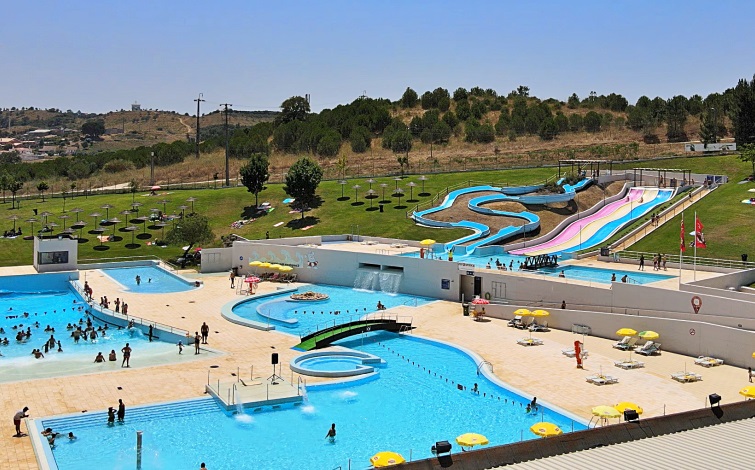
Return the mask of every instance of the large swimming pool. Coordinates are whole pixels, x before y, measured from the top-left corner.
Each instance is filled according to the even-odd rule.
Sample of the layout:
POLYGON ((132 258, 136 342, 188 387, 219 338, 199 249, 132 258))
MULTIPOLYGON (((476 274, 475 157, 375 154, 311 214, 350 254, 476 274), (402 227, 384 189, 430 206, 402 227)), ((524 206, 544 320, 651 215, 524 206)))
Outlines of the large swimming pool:
POLYGON ((244 301, 233 308, 233 313, 243 318, 262 323, 274 325, 277 329, 298 334, 311 330, 328 323, 355 320, 359 317, 377 311, 378 300, 388 308, 404 305, 414 306, 423 305, 436 299, 399 294, 389 294, 384 292, 329 285, 318 284, 299 287, 298 292, 312 291, 329 295, 326 301, 294 301, 290 299, 291 292, 244 301))
POLYGON ((73 443, 63 442, 52 451, 60 470, 100 468, 132 468, 135 460, 136 431, 144 431, 143 468, 198 468, 201 461, 212 469, 300 469, 369 468, 369 458, 377 452, 389 450, 401 453, 407 459, 431 458, 431 447, 438 439, 454 442, 454 452, 461 451, 454 441, 456 436, 469 432, 483 433, 493 446, 536 437, 528 430, 531 425, 542 420, 554 422, 566 432, 585 429, 583 424, 543 406, 538 413, 526 414, 525 407, 532 397, 522 397, 478 375, 476 360, 454 347, 413 337, 382 332, 349 339, 338 344, 381 356, 386 362, 376 377, 356 381, 308 387, 308 400, 304 405, 273 410, 269 407, 239 418, 225 414, 211 399, 128 409, 125 424, 107 427, 105 412, 43 420, 40 424, 61 433, 74 432, 79 438, 73 443), (333 444, 324 438, 332 422, 336 424, 337 440, 333 444), (478 383, 480 394, 472 393, 473 383, 478 383))
POLYGON ((101 269, 102 272, 123 286, 125 290, 136 293, 171 293, 187 291, 195 288, 193 283, 171 273, 155 265, 147 266, 123 267, 101 269), (140 279, 140 283, 135 280, 138 275, 140 279))
MULTIPOLYGON (((0 327, 4 332, 0 337, 8 339, 8 345, 0 345, 0 382, 29 379, 38 377, 67 375, 75 373, 89 373, 112 368, 115 363, 93 364, 96 354, 101 351, 106 357, 111 350, 115 350, 120 359, 121 350, 128 341, 134 350, 134 357, 141 360, 147 356, 175 355, 175 346, 157 341, 150 343, 139 330, 108 328, 104 335, 100 332, 94 341, 81 339, 77 344, 71 336, 72 332, 68 325, 80 326, 85 330, 87 305, 79 295, 70 288, 68 274, 39 274, 32 275, 0 277, 0 327), (16 341, 17 332, 29 329, 31 337, 16 341), (31 355, 32 349, 40 349, 45 357, 37 359, 31 355), (52 336, 57 344, 51 348, 44 347, 52 336), (58 351, 57 341, 59 341, 62 352, 58 351)), ((94 321, 95 328, 103 325, 94 321)))

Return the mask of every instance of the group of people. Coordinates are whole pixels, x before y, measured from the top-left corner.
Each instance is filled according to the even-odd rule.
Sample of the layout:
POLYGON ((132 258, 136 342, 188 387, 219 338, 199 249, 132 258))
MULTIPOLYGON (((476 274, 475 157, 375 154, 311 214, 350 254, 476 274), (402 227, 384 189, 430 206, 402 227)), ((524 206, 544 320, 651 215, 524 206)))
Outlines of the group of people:
POLYGON ((14 238, 18 236, 22 236, 22 230, 20 226, 16 229, 18 230, 14 229, 8 231, 4 231, 4 235, 2 235, 6 238, 14 238))
MULTIPOLYGON (((201 326, 199 331, 195 331, 195 334, 193 338, 191 336, 187 331, 187 344, 193 343, 195 348, 195 355, 200 354, 200 344, 208 344, 209 327, 205 321, 201 326)), ((177 345, 179 349, 179 354, 182 354, 183 349, 184 345, 180 340, 177 345)))
POLYGON ((653 260, 653 269, 657 271, 662 270, 666 271, 667 269, 666 265, 668 259, 666 254, 657 253, 659 254, 654 255, 653 260))
MULTIPOLYGON (((28 416, 29 407, 24 407, 23 409, 14 414, 13 420, 16 433, 13 437, 23 437, 27 435, 22 432, 20 427, 22 419, 30 417, 28 416)), ((47 439, 50 446, 54 448, 55 440, 60 434, 53 431, 49 426, 40 433, 47 439)), ((69 432, 67 438, 72 441, 77 439, 73 432, 69 432)))
MULTIPOLYGON (((508 270, 505 263, 502 263, 497 257, 494 262, 492 257, 491 257, 486 265, 486 269, 491 269, 494 264, 498 270, 501 270, 505 271, 509 270, 513 270, 513 260, 509 262, 508 270)), ((521 267, 521 262, 520 264, 520 269, 521 267)))
POLYGON ((108 426, 113 426, 116 421, 116 416, 118 423, 123 423, 125 419, 125 415, 126 409, 125 405, 122 399, 118 399, 117 414, 116 414, 116 410, 113 406, 108 408, 107 417, 108 415, 107 422, 108 426))
MULTIPOLYGON (((621 277, 621 282, 623 283, 627 283, 628 281, 628 274, 627 276, 626 274, 621 277)), ((612 273, 611 281, 614 282, 617 280, 616 275, 615 273, 612 273)))

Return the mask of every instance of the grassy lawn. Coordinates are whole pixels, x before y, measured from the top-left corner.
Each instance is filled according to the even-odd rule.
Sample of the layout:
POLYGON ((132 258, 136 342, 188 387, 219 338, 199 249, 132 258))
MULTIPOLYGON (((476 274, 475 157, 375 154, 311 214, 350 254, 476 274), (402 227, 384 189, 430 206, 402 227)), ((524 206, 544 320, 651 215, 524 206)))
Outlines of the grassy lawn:
MULTIPOLYGON (((476 184, 505 184, 514 186, 539 183, 555 174, 555 168, 538 168, 468 173, 433 174, 429 176, 422 194, 422 183, 416 175, 404 177, 397 185, 406 192, 401 201, 391 195, 397 183, 392 177, 377 178, 371 187, 378 193, 370 211, 370 201, 364 197, 369 184, 365 179, 352 179, 343 187, 336 181, 324 181, 318 189, 320 203, 306 213, 303 221, 299 213, 289 213, 290 208, 281 202, 287 197, 281 184, 272 184, 260 194, 259 202, 271 202, 272 211, 239 228, 231 228, 231 223, 254 214, 254 197, 245 188, 182 190, 154 196, 138 193, 132 199, 143 204, 133 216, 150 214, 149 208, 164 209, 161 200, 166 199, 165 213, 180 213, 179 205, 192 206, 186 199, 195 196, 194 210, 209 217, 217 238, 213 246, 220 246, 220 236, 235 233, 250 239, 263 239, 268 231, 271 238, 313 235, 355 233, 418 240, 430 237, 444 243, 470 233, 462 229, 440 230, 416 226, 405 214, 418 204, 426 205, 438 192, 445 196, 446 188, 472 181, 476 184), (385 195, 387 201, 383 214, 377 210, 382 194, 381 183, 387 184, 385 195), (415 182, 412 201, 408 201, 410 194, 409 182, 415 182), (352 187, 360 184, 358 200, 352 187)), ((737 259, 751 247, 753 238, 752 223, 755 208, 738 202, 753 194, 746 191, 755 184, 735 184, 749 173, 751 165, 739 161, 736 156, 670 159, 652 163, 644 162, 643 167, 685 168, 701 173, 727 174, 732 182, 722 186, 694 206, 705 226, 706 239, 709 247, 699 256, 737 259)), ((69 227, 77 215, 69 211, 76 206, 84 210, 79 216, 88 223, 81 236, 89 241, 79 244, 79 259, 151 255, 167 259, 181 254, 181 248, 148 246, 145 242, 161 238, 161 229, 142 231, 144 225, 136 224, 135 241, 139 247, 127 248, 132 239, 131 234, 119 231, 131 217, 120 213, 131 208, 132 194, 69 198, 65 201, 67 220, 69 227), (108 248, 103 251, 95 250, 100 244, 95 235, 86 233, 96 220, 88 215, 96 211, 105 214, 103 204, 112 204, 108 216, 120 218, 125 223, 117 224, 116 234, 123 240, 104 244, 108 248)), ((24 220, 34 216, 33 209, 54 213, 47 219, 63 226, 63 198, 48 198, 44 202, 40 199, 23 200, 21 209, 12 209, 10 201, 0 205, 5 217, 18 216, 17 225, 22 227, 26 235, 31 234, 31 225, 24 220)), ((630 249, 673 253, 679 250, 679 218, 669 222, 635 245, 630 249)), ((0 265, 5 266, 32 264, 32 241, 18 239, 0 239, 0 248, 4 253, 0 265)), ((694 226, 693 210, 685 213, 686 231, 691 232, 694 226)), ((12 229, 13 222, 5 219, 3 230, 12 229)), ((39 231, 40 223, 34 223, 34 229, 39 231)))
MULTIPOLYGON (((692 169, 694 173, 727 174, 730 182, 719 187, 694 205, 684 213, 684 219, 687 243, 691 242, 690 232, 694 231, 694 212, 696 211, 703 225, 707 245, 707 249, 698 249, 698 256, 711 258, 740 259, 741 253, 751 253, 755 236, 751 225, 755 219, 755 207, 739 202, 752 196, 747 190, 755 187, 755 183, 736 184, 751 173, 751 165, 740 161, 736 156, 684 158, 658 162, 669 168, 692 169)), ((631 250, 652 252, 675 253, 679 252, 681 213, 631 247, 631 250)), ((658 166, 643 163, 643 167, 658 166)))
MULTIPOLYGON (((271 238, 312 235, 358 233, 362 235, 383 236, 418 240, 431 237, 440 241, 450 241, 469 233, 464 229, 439 230, 417 226, 404 215, 417 204, 427 203, 439 192, 445 193, 446 188, 472 179, 476 183, 490 183, 514 185, 534 184, 554 175, 553 168, 542 169, 431 175, 425 183, 425 193, 417 176, 406 176, 397 184, 406 192, 399 205, 399 199, 390 195, 397 183, 392 177, 378 178, 373 185, 378 197, 372 201, 374 210, 370 211, 370 202, 363 197, 370 184, 364 179, 349 180, 343 189, 336 181, 325 181, 317 188, 321 204, 306 213, 303 222, 299 213, 289 213, 290 208, 281 202, 287 197, 281 184, 272 184, 260 194, 259 202, 270 202, 274 210, 239 228, 231 228, 231 223, 254 214, 254 196, 244 188, 184 190, 150 196, 145 193, 100 195, 65 200, 66 215, 71 217, 65 221, 69 227, 76 218, 76 213, 70 212, 74 207, 83 209, 79 216, 88 223, 81 236, 89 241, 79 244, 79 259, 131 256, 156 256, 167 259, 182 253, 180 247, 166 247, 148 246, 145 242, 161 238, 161 229, 143 231, 143 225, 138 223, 134 239, 138 247, 126 248, 132 241, 131 233, 121 232, 127 220, 140 215, 149 215, 151 208, 163 209, 162 199, 167 199, 165 213, 180 213, 179 205, 191 206, 187 199, 195 196, 194 211, 209 217, 217 240, 212 246, 220 246, 220 236, 235 233, 250 239, 263 239, 268 231, 271 238), (87 234, 96 220, 88 215, 97 211, 103 214, 96 221, 105 218, 104 204, 112 204, 108 215, 125 221, 116 227, 116 233, 122 240, 103 244, 107 250, 97 251, 100 243, 94 234, 87 234), (388 201, 382 214, 377 209, 382 196, 381 182, 387 184, 385 195, 388 201), (120 212, 131 209, 132 200, 144 204, 131 217, 120 212), (413 181, 418 184, 413 190, 413 202, 407 202, 411 193, 408 183, 413 181), (352 187, 356 184, 360 185, 358 202, 352 187)), ((33 208, 40 214, 45 211, 53 213, 47 221, 60 224, 56 231, 63 229, 63 198, 48 198, 43 202, 41 198, 21 202, 21 209, 12 209, 10 199, 0 206, 5 218, 19 216, 16 225, 22 227, 26 236, 32 233, 31 226, 26 220, 34 216, 33 208)), ((4 253, 0 265, 7 266, 32 264, 33 242, 29 240, 0 238, 0 248, 4 253)), ((12 221, 6 220, 2 230, 10 230, 13 226, 12 221)), ((37 232, 42 225, 38 222, 33 225, 37 232)), ((104 233, 112 234, 112 226, 104 233)))

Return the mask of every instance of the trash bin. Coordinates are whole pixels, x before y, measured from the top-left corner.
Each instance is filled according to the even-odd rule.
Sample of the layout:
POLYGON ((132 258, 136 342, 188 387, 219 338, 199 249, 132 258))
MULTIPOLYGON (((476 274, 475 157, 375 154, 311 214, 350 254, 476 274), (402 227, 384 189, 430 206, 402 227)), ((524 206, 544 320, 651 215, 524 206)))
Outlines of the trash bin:
POLYGON ((603 256, 609 256, 610 254, 610 252, 609 247, 601 247, 600 250, 600 255, 603 256))
POLYGON ((748 254, 743 254, 741 255, 741 259, 743 262, 747 262, 748 260, 748 254))
POLYGON ((384 206, 383 204, 379 204, 379 212, 383 213, 384 211, 384 206))
POLYGON ((470 304, 468 303, 464 303, 462 304, 463 312, 463 316, 469 316, 469 308, 470 304))

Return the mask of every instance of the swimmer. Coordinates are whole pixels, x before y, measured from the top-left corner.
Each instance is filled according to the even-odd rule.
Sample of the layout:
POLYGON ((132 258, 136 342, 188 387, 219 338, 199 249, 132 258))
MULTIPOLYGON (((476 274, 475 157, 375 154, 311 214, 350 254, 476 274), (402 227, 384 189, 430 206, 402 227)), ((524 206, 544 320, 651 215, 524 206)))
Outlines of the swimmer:
POLYGON ((110 361, 117 361, 117 356, 115 351, 113 350, 110 351, 108 359, 110 361))
POLYGON ((107 423, 109 426, 113 426, 115 422, 115 411, 113 407, 109 407, 108 410, 107 414, 108 418, 107 419, 107 423))
POLYGON ((331 427, 326 435, 326 439, 327 439, 332 443, 336 442, 335 441, 336 434, 335 423, 334 424, 333 422, 331 427))
POLYGON ((71 441, 73 441, 77 439, 73 432, 69 432, 68 435, 68 439, 71 441))
POLYGON ((474 383, 474 386, 472 390, 473 393, 479 394, 478 384, 476 383, 474 383))
POLYGON ((98 352, 98 353, 94 361, 94 363, 104 363, 105 361, 105 359, 102 353, 103 352, 98 352))

